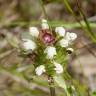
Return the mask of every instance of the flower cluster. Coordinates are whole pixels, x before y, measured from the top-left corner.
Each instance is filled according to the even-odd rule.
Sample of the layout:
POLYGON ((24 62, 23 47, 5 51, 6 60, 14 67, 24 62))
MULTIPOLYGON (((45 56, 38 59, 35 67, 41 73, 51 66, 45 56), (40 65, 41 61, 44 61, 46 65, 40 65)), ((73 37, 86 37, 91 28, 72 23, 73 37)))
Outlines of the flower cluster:
POLYGON ((23 38, 22 41, 23 41, 22 45, 24 49, 26 52, 30 50, 31 50, 32 54, 34 52, 36 54, 34 63, 35 69, 35 71, 36 75, 40 76, 41 75, 44 73, 49 74, 47 75, 59 74, 63 73, 64 69, 63 67, 64 67, 66 55, 68 52, 69 54, 72 53, 74 51, 72 47, 71 49, 71 46, 73 42, 77 37, 78 36, 74 33, 70 32, 66 32, 66 30, 62 27, 56 27, 54 31, 50 30, 50 28, 48 24, 47 20, 43 19, 45 20, 42 20, 41 25, 41 30, 40 30, 36 27, 30 27, 29 29, 29 33, 32 38, 31 39, 27 39, 23 38))

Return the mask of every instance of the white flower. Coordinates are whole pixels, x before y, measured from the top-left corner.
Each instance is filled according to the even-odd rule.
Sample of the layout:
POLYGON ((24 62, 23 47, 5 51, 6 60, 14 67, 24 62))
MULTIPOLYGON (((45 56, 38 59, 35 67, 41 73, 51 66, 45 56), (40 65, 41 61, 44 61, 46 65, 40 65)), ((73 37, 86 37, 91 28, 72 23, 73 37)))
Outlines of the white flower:
POLYGON ((23 47, 27 50, 32 50, 32 52, 35 48, 36 50, 36 45, 32 40, 28 39, 23 39, 24 43, 23 41, 23 47))
POLYGON ((63 47, 68 47, 68 40, 64 39, 61 39, 59 42, 60 46, 63 47))
POLYGON ((77 38, 77 34, 75 33, 73 33, 67 32, 65 38, 66 39, 69 41, 73 41, 77 38))
POLYGON ((35 27, 29 27, 29 31, 30 35, 32 35, 34 37, 38 37, 39 33, 39 30, 35 27))
POLYGON ((45 66, 43 65, 41 65, 35 69, 36 74, 39 76, 43 74, 45 71, 46 73, 45 66))
POLYGON ((49 29, 49 24, 48 26, 47 20, 43 19, 42 22, 41 26, 43 30, 44 29, 49 29))
POLYGON ((47 53, 47 58, 49 59, 53 59, 54 55, 58 54, 56 52, 56 48, 51 46, 49 46, 45 49, 44 53, 47 53))
POLYGON ((56 27, 55 30, 56 33, 60 35, 58 36, 63 36, 64 38, 65 34, 65 29, 62 27, 56 27))
POLYGON ((63 69, 62 65, 56 62, 53 62, 55 66, 54 70, 55 70, 57 74, 63 73, 63 69))

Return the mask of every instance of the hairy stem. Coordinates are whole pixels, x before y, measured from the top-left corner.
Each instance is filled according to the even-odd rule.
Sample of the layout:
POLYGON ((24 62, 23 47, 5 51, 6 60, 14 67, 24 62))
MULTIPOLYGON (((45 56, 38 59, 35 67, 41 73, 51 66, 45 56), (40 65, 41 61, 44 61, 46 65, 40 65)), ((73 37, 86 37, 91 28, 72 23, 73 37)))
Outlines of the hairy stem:
POLYGON ((50 96, 56 96, 54 84, 54 81, 52 77, 50 76, 48 77, 48 81, 50 88, 50 96))

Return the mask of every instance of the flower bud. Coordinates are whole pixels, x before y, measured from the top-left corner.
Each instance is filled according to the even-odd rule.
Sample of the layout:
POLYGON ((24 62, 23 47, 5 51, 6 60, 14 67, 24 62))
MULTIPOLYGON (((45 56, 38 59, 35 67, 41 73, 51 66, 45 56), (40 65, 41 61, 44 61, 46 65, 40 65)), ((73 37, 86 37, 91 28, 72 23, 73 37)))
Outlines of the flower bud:
POLYGON ((50 29, 49 28, 49 24, 48 26, 47 20, 43 19, 42 21, 41 28, 42 26, 42 30, 50 29))
POLYGON ((61 47, 66 47, 64 48, 68 47, 68 41, 65 39, 61 39, 59 42, 59 43, 61 47))
POLYGON ((62 27, 57 27, 56 26, 55 31, 59 36, 63 36, 64 38, 65 34, 65 29, 62 27))
POLYGON ((29 27, 29 32, 31 36, 32 34, 32 36, 37 38, 39 35, 39 30, 35 27, 29 27))
POLYGON ((54 36, 52 34, 45 32, 44 34, 43 32, 42 40, 46 43, 53 43, 55 40, 54 36))

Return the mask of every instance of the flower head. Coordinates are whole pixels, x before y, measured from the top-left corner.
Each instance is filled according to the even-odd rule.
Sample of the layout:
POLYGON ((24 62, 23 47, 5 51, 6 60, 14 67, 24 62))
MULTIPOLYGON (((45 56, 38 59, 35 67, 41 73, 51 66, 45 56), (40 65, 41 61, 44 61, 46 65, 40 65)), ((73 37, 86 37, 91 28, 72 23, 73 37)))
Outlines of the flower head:
POLYGON ((54 60, 58 61, 59 58, 61 62, 64 63, 62 60, 62 58, 65 58, 67 60, 66 56, 69 54, 70 54, 74 51, 72 48, 69 48, 69 44, 70 46, 72 42, 73 44, 73 42, 77 37, 78 36, 74 33, 66 32, 64 28, 62 26, 60 27, 61 26, 56 27, 54 31, 53 30, 50 30, 47 20, 43 19, 41 23, 41 27, 43 27, 39 30, 38 31, 37 27, 29 27, 29 32, 32 38, 32 40, 28 39, 23 39, 23 43, 22 46, 27 50, 20 50, 25 56, 26 54, 26 57, 30 59, 34 64, 35 71, 36 75, 40 76, 41 75, 46 72, 46 73, 48 76, 52 75, 50 76, 56 75, 56 73, 59 74, 63 73, 64 70, 63 65, 58 62, 55 62, 54 60), (54 35, 53 31, 54 32, 56 33, 54 35), (63 55, 62 52, 62 51, 64 51, 63 55), (38 66, 35 65, 39 64, 38 65, 38 66), (39 50, 34 50, 37 49, 39 50), (60 50, 59 48, 60 46, 60 50), (67 52, 68 54, 66 54, 67 52), (66 53, 65 52, 66 50, 66 53), (59 56, 60 55, 62 56, 59 56), (55 74, 54 73, 55 71, 55 74))
POLYGON ((63 69, 62 65, 56 62, 54 62, 55 67, 54 70, 55 70, 57 74, 63 73, 63 69))
POLYGON ((36 49, 36 45, 32 40, 28 39, 23 39, 24 43, 23 41, 23 45, 24 49, 28 50, 32 50, 32 51, 36 49))
POLYGON ((41 75, 45 72, 46 72, 45 67, 44 65, 41 65, 35 69, 36 75, 40 76, 41 75))
POLYGON ((43 19, 42 18, 42 22, 41 26, 43 30, 48 29, 49 29, 49 24, 48 26, 47 20, 43 19))
POLYGON ((51 46, 48 46, 45 50, 44 52, 47 53, 47 58, 49 59, 53 59, 54 55, 58 54, 56 52, 56 48, 51 46))
POLYGON ((57 27, 56 26, 55 31, 59 36, 63 36, 64 38, 65 34, 65 29, 62 27, 57 27))
POLYGON ((61 47, 66 47, 64 48, 68 47, 68 40, 64 39, 61 39, 59 42, 59 43, 61 47))
POLYGON ((39 30, 35 27, 29 27, 30 36, 31 35, 34 37, 38 37, 39 33, 39 30))

